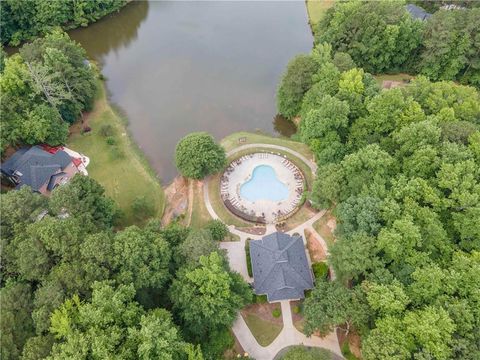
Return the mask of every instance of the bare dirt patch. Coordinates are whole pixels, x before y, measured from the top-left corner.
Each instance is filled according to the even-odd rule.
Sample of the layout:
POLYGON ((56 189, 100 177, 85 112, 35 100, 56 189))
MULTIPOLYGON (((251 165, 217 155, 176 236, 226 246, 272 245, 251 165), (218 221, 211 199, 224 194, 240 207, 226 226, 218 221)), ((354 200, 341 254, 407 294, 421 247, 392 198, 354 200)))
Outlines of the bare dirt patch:
POLYGON ((188 181, 183 177, 177 176, 172 183, 165 188, 166 206, 162 220, 162 224, 165 225, 172 221, 174 219, 186 213, 188 205, 189 190, 188 181))
POLYGON ((326 253, 317 237, 317 235, 313 232, 306 229, 305 231, 305 235, 307 242, 307 246, 312 263, 323 261, 327 259, 326 253))
POLYGON ((255 226, 253 227, 234 227, 238 230, 249 234, 256 235, 264 235, 266 231, 266 228, 263 226, 255 226))
POLYGON ((336 227, 336 218, 332 215, 330 211, 328 211, 317 221, 313 225, 314 228, 327 243, 330 247, 335 241, 334 231, 336 227))
POLYGON ((349 332, 348 337, 343 330, 337 328, 337 336, 342 353, 348 358, 350 359, 352 354, 356 359, 362 359, 361 350, 361 339, 359 335, 354 331, 349 332), (350 352, 350 358, 344 351, 347 350, 346 352, 350 352))

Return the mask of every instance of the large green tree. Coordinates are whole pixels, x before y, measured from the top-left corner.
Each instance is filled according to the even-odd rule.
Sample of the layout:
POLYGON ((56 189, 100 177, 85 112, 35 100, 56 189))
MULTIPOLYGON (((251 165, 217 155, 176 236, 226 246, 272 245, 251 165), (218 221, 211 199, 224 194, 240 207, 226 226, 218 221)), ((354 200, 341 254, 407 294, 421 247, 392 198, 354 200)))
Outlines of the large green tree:
POLYGON ((205 335, 220 329, 224 329, 232 324, 237 315, 237 311, 251 300, 251 290, 238 273, 232 273, 226 268, 224 259, 216 251, 209 255, 200 257, 200 266, 194 269, 183 269, 174 281, 170 290, 170 297, 173 304, 173 308, 184 324, 189 333, 195 338, 199 339, 205 335))
POLYGON ((219 171, 226 165, 226 158, 225 151, 222 146, 216 143, 212 136, 204 132, 198 132, 189 134, 180 140, 176 147, 175 154, 175 162, 177 168, 183 176, 195 179, 200 179, 219 171))

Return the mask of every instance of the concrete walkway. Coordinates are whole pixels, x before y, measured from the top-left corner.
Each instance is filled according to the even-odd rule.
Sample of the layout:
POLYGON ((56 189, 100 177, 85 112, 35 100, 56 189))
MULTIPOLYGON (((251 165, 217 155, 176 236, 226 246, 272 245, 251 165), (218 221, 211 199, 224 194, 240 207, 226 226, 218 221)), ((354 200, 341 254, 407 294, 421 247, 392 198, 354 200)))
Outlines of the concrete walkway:
POLYGON ((289 301, 280 301, 281 306, 283 323, 283 329, 274 341, 266 347, 259 345, 241 315, 239 314, 233 326, 232 330, 245 351, 251 356, 257 360, 271 360, 283 349, 290 346, 301 345, 324 348, 343 358, 341 352, 336 334, 333 332, 322 338, 315 336, 308 337, 296 329, 293 324, 290 303, 289 301))
MULTIPOLYGON (((308 337, 296 329, 293 324, 293 319, 289 301, 281 301, 282 316, 283 322, 283 329, 277 337, 269 346, 265 347, 259 345, 242 317, 239 313, 237 318, 232 328, 234 333, 244 350, 257 360, 273 360, 276 355, 283 349, 290 346, 301 345, 326 348, 343 359, 336 334, 333 332, 322 338, 315 336, 308 337)), ((220 248, 227 250, 227 253, 231 269, 240 273, 245 280, 250 283, 253 282, 253 278, 249 277, 246 264, 245 249, 245 242, 247 238, 255 239, 259 239, 276 231, 275 224, 266 224, 266 231, 264 235, 254 235, 240 231, 230 224, 228 227, 230 232, 240 237, 240 241, 228 242, 220 242, 220 248)), ((310 168, 314 176, 318 167, 313 162, 297 152, 286 147, 268 144, 247 144, 234 149, 226 154, 230 156, 240 151, 251 148, 257 148, 278 149, 289 153, 297 157, 306 163, 310 168)), ((288 234, 298 233, 301 234, 305 244, 307 243, 303 232, 307 229, 313 232, 327 254, 328 254, 328 248, 326 243, 322 237, 313 229, 313 224, 325 214, 325 209, 305 222, 288 232, 288 234)), ((215 212, 210 201, 208 190, 208 186, 209 178, 204 181, 203 191, 204 195, 204 201, 208 212, 213 219, 219 218, 215 212)))

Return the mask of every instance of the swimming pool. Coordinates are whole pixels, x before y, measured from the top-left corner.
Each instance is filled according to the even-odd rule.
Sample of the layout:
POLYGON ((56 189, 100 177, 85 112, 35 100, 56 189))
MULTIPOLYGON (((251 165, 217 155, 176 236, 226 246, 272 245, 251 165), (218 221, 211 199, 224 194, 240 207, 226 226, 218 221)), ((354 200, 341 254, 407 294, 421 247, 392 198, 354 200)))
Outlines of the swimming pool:
POLYGON ((254 168, 251 178, 240 187, 240 196, 245 199, 253 202, 260 200, 281 201, 287 199, 289 194, 289 190, 287 186, 280 181, 277 176, 274 169, 268 165, 259 165, 254 168))

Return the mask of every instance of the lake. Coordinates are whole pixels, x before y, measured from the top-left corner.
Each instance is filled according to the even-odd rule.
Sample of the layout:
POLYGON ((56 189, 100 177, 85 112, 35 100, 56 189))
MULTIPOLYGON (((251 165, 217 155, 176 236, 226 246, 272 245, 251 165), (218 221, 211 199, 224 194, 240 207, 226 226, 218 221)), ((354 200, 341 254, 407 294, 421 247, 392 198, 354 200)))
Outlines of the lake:
POLYGON ((119 107, 129 120, 129 131, 164 183, 171 181, 177 174, 173 161, 175 145, 181 137, 192 131, 207 131, 219 139, 230 133, 241 130, 254 131, 258 130, 277 135, 289 135, 295 130, 291 124, 281 119, 276 119, 275 90, 288 61, 296 54, 310 51, 313 40, 310 30, 304 1, 280 2, 252 2, 236 1, 208 2, 204 1, 186 2, 136 2, 86 28, 70 31, 71 37, 81 43, 90 57, 100 63, 112 103, 119 107))

